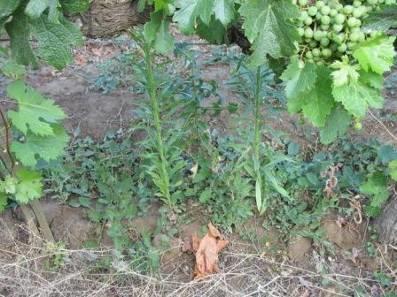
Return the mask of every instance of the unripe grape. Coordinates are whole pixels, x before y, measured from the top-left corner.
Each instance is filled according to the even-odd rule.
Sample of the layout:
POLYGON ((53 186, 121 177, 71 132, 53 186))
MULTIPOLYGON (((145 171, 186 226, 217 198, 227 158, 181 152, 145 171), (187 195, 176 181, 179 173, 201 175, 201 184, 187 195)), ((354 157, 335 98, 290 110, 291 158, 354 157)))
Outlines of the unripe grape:
POLYGON ((356 0, 353 2, 353 6, 355 7, 359 7, 363 4, 361 3, 363 2, 356 0))
POLYGON ((325 5, 324 1, 317 1, 316 3, 316 7, 319 9, 323 7, 324 5, 325 7, 325 5))
POLYGON ((350 35, 349 39, 351 40, 349 41, 357 42, 360 38, 360 32, 352 32, 350 35))
POLYGON ((318 41, 320 41, 324 36, 324 32, 319 30, 318 30, 314 32, 313 38, 318 41))
POLYGON ((377 4, 378 2, 378 0, 367 0, 368 4, 373 6, 377 4))
POLYGON ((357 8, 353 11, 353 17, 358 18, 362 17, 366 12, 366 9, 362 6, 361 6, 357 8))
POLYGON ((329 6, 323 6, 320 10, 323 15, 329 15, 331 10, 329 6))
POLYGON ((331 57, 332 53, 333 52, 329 49, 327 48, 323 48, 325 49, 322 49, 321 53, 323 57, 327 58, 331 57))
POLYGON ((323 24, 322 23, 321 28, 323 31, 328 31, 329 29, 329 25, 325 25, 323 24))
POLYGON ((299 5, 302 6, 306 6, 308 4, 308 0, 298 0, 299 5))
POLYGON ((340 4, 337 4, 335 8, 336 8, 337 11, 341 11, 345 8, 344 7, 343 5, 339 3, 340 4))
POLYGON ((354 17, 350 17, 347 21, 348 26, 352 28, 353 27, 357 27, 358 25, 359 20, 358 19, 354 17))
POLYGON ((317 46, 317 42, 313 40, 310 40, 309 42, 309 46, 312 48, 316 48, 317 46))
POLYGON ((342 44, 345 38, 345 37, 344 33, 338 33, 340 34, 336 34, 333 36, 333 40, 338 44, 342 44))
POLYGON ((339 13, 339 14, 336 15, 334 19, 335 23, 338 24, 342 24, 344 23, 346 19, 345 15, 339 13))
POLYGON ((330 44, 330 40, 327 38, 325 37, 320 40, 320 44, 325 47, 329 45, 330 44))
POLYGON ((347 48, 347 45, 344 43, 342 43, 342 44, 338 46, 337 50, 341 53, 342 53, 346 52, 347 48))
POLYGON ((322 14, 318 12, 315 17, 317 20, 321 20, 322 14))
POLYGON ((344 6, 343 12, 346 14, 352 14, 354 8, 352 7, 354 6, 349 5, 345 5, 347 6, 344 6))
POLYGON ((313 59, 313 56, 312 51, 307 51, 305 55, 305 57, 309 59, 313 59))
POLYGON ((313 56, 315 57, 319 57, 321 53, 321 52, 318 48, 314 48, 312 51, 313 56))
POLYGON ((335 9, 331 9, 330 13, 328 14, 332 17, 335 17, 338 13, 339 12, 335 9))
POLYGON ((312 38, 313 36, 313 30, 309 27, 310 28, 306 28, 305 31, 304 36, 307 38, 312 38))
POLYGON ((350 49, 350 50, 354 48, 357 43, 355 42, 349 41, 351 42, 347 42, 346 44, 348 49, 350 49))
POLYGON ((309 26, 310 25, 313 23, 313 20, 309 15, 304 21, 305 24, 309 26))
POLYGON ((300 18, 299 19, 303 21, 308 17, 309 17, 308 12, 306 11, 302 11, 300 14, 300 18))
POLYGON ((321 17, 321 23, 324 25, 329 25, 331 20, 329 16, 327 15, 325 15, 321 17))
POLYGON ((318 10, 317 7, 313 6, 312 6, 308 8, 308 14, 311 16, 316 16, 318 10))
POLYGON ((304 36, 305 30, 301 27, 300 27, 297 29, 298 31, 299 36, 302 36, 300 37, 304 36))
POLYGON ((334 24, 333 26, 333 30, 336 32, 341 32, 343 29, 343 25, 339 24, 334 24))

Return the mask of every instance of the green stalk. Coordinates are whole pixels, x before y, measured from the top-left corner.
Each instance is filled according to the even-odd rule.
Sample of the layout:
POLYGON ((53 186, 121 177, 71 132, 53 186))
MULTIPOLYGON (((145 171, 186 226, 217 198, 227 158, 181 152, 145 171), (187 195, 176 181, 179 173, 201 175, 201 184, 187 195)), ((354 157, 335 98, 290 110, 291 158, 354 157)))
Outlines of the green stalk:
POLYGON ((255 124, 255 130, 253 146, 254 152, 254 158, 255 158, 258 163, 259 161, 259 151, 261 139, 261 134, 260 136, 261 130, 261 117, 260 113, 261 109, 261 99, 260 94, 261 82, 260 67, 257 68, 256 79, 256 85, 254 101, 255 124))
POLYGON ((151 106, 153 119, 154 124, 156 132, 156 140, 161 163, 160 174, 165 186, 165 192, 162 193, 165 199, 167 204, 172 207, 173 205, 170 192, 170 181, 168 171, 168 162, 165 156, 165 151, 164 144, 162 136, 162 132, 160 116, 160 110, 157 95, 157 87, 154 76, 152 61, 151 49, 149 45, 145 42, 144 49, 146 69, 147 88, 151 106))
POLYGON ((256 85, 254 97, 254 115, 255 119, 254 128, 254 137, 252 145, 253 147, 253 161, 254 169, 256 176, 256 184, 255 186, 256 190, 255 192, 257 208, 261 214, 265 209, 263 204, 262 181, 262 177, 260 171, 260 154, 261 132, 261 113, 260 115, 261 107, 261 98, 260 94, 261 82, 261 78, 260 67, 258 67, 256 74, 256 85))

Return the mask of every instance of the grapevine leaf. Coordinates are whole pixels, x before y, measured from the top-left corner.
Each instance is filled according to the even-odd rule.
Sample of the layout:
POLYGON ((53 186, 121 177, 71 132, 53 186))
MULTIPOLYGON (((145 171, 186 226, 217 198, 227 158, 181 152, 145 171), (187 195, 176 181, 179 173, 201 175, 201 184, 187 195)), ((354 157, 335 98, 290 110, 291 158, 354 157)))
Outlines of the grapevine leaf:
POLYGON ((88 10, 90 6, 90 0, 61 0, 60 2, 64 12, 68 14, 75 14, 82 13, 88 10))
POLYGON ((41 180, 42 180, 40 173, 22 168, 16 172, 16 176, 18 180, 18 185, 17 183, 16 189, 15 198, 17 202, 25 204, 29 202, 42 196, 42 184, 41 180))
POLYGON ((29 42, 30 36, 30 29, 28 18, 24 13, 23 9, 18 9, 16 13, 14 13, 12 20, 5 25, 6 30, 10 38, 10 45, 12 56, 17 63, 25 65, 31 65, 36 66, 37 62, 29 42))
POLYGON ((0 19, 7 17, 13 13, 18 7, 20 3, 20 0, 0 0, 0 19))
POLYGON ((70 22, 64 19, 61 19, 60 23, 53 23, 43 16, 32 22, 34 34, 38 42, 38 47, 37 52, 38 56, 49 64, 60 70, 73 61, 72 48, 73 47, 82 43, 82 36, 78 28, 76 27, 70 22))
POLYGON ((326 144, 330 144, 340 136, 345 134, 351 122, 351 116, 341 106, 337 106, 339 107, 334 108, 330 115, 327 119, 326 123, 324 127, 320 129, 320 137, 321 143, 326 144))
POLYGON ((246 36, 251 43, 253 52, 251 59, 251 65, 256 66, 263 64, 266 60, 268 54, 274 58, 279 58, 292 55, 296 49, 294 42, 300 39, 296 28, 290 20, 299 17, 299 12, 297 7, 289 0, 252 0, 250 1, 245 1, 241 6, 239 11, 243 19, 243 27, 246 36))
POLYGON ((317 75, 316 68, 316 64, 309 63, 303 64, 303 62, 299 61, 297 57, 291 58, 291 62, 281 76, 281 79, 286 82, 286 87, 285 89, 286 95, 289 101, 288 103, 290 112, 296 112, 300 111, 300 103, 295 101, 300 100, 301 96, 314 88, 317 75))
POLYGON ((357 65, 351 65, 346 62, 336 61, 330 66, 336 69, 338 69, 332 72, 333 82, 334 86, 342 86, 347 84, 350 82, 356 82, 359 78, 359 66, 357 65))
POLYGON ((216 44, 221 44, 224 42, 226 30, 224 26, 223 26, 221 22, 212 17, 210 23, 207 25, 200 21, 199 20, 198 25, 196 29, 196 33, 202 38, 203 38, 211 43, 216 44))
POLYGON ((370 13, 370 15, 365 19, 365 23, 363 28, 366 30, 371 30, 383 32, 387 31, 388 29, 397 27, 397 4, 392 5, 386 5, 381 7, 381 9, 370 13))
POLYGON ((8 114, 13 125, 24 134, 27 135, 29 130, 33 133, 41 136, 52 135, 54 133, 52 124, 56 123, 65 118, 65 114, 61 108, 55 105, 53 101, 45 98, 38 92, 29 86, 25 85, 23 81, 15 81, 8 86, 7 91, 8 96, 18 102, 18 111, 9 111, 8 114))
POLYGON ((45 137, 32 134, 28 134, 24 140, 24 142, 14 141, 11 146, 11 150, 15 155, 18 160, 25 166, 32 167, 36 166, 38 160, 42 159, 48 162, 56 159, 63 154, 64 149, 68 142, 68 136, 65 131, 61 126, 57 125, 53 125, 53 129, 54 135, 45 137))
POLYGON ((25 9, 25 13, 32 19, 36 19, 42 16, 44 12, 48 9, 48 19, 50 22, 57 23, 59 22, 60 13, 59 9, 60 5, 58 1, 59 0, 30 0, 27 5, 25 9))
POLYGON ((387 187, 387 180, 385 176, 382 172, 376 172, 368 177, 367 181, 360 187, 360 191, 365 194, 371 197, 370 202, 366 209, 367 214, 371 217, 375 217, 379 215, 381 211, 381 208, 386 201, 387 201, 389 197, 389 193, 387 187))
POLYGON ((230 23, 231 23, 234 18, 235 14, 234 7, 234 0, 215 0, 214 8, 215 18, 221 22, 225 27, 230 23))
POLYGON ((0 213, 4 211, 7 205, 7 196, 4 192, 0 192, 0 213))
POLYGON ((168 29, 169 27, 169 21, 165 17, 162 11, 151 13, 151 17, 150 21, 145 24, 144 28, 144 32, 145 38, 149 43, 153 42, 156 50, 161 53, 166 53, 173 49, 174 45, 174 40, 170 33, 168 29))
POLYGON ((330 76, 330 72, 328 68, 319 66, 316 71, 317 75, 317 79, 314 87, 308 93, 303 96, 307 98, 302 105, 302 111, 305 117, 309 119, 314 126, 321 127, 325 125, 327 117, 328 117, 332 110, 334 105, 334 100, 332 96, 332 81, 330 76))
POLYGON ((384 100, 379 91, 369 87, 370 86, 365 85, 359 81, 353 82, 340 86, 334 86, 332 92, 334 97, 337 102, 341 102, 347 111, 357 118, 363 118, 365 115, 368 107, 377 108, 382 108, 384 100))
POLYGON ((8 194, 15 194, 16 190, 17 182, 18 182, 16 178, 11 176, 12 175, 8 175, 4 178, 5 179, 0 181, 0 192, 2 192, 8 194))
POLYGON ((362 68, 366 71, 371 70, 379 74, 383 74, 384 72, 389 70, 394 63, 394 59, 395 53, 393 44, 395 37, 380 36, 367 40, 362 43, 354 50, 353 55, 357 60, 362 68))
POLYGON ((390 162, 388 166, 389 170, 390 177, 395 181, 397 181, 397 160, 394 160, 390 162))
POLYGON ((363 83, 375 89, 380 90, 383 88, 384 79, 383 75, 378 74, 373 72, 360 71, 359 76, 359 80, 363 83))
POLYGON ((174 15, 173 20, 178 23, 180 28, 184 33, 189 34, 195 33, 194 32, 197 20, 199 17, 207 25, 210 21, 211 15, 213 14, 214 4, 214 0, 176 0, 176 7, 180 9, 176 11, 174 15))

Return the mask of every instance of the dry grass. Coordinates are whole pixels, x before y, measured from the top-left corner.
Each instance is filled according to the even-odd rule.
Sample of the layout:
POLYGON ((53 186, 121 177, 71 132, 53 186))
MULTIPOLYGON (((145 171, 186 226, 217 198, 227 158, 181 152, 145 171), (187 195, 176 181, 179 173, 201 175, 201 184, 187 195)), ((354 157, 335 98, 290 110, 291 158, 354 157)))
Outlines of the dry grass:
POLYGON ((51 251, 47 248, 36 248, 31 245, 15 242, 14 246, 6 250, 0 248, 0 296, 25 296, 34 297, 57 296, 85 296, 89 297, 122 296, 138 296, 142 297, 165 296, 270 296, 278 297, 285 296, 307 297, 312 296, 352 296, 359 285, 369 292, 381 291, 374 281, 364 275, 360 277, 332 272, 326 273, 318 273, 293 266, 286 263, 280 263, 259 255, 242 253, 226 252, 222 254, 222 272, 199 281, 188 280, 180 281, 181 270, 177 269, 168 274, 160 273, 154 276, 145 275, 132 270, 121 262, 112 264, 112 268, 105 270, 96 268, 97 262, 102 256, 112 254, 111 250, 92 251, 84 250, 68 250, 60 248, 51 251), (54 259, 54 255, 63 256, 64 260, 60 269, 48 269, 48 259, 54 259))

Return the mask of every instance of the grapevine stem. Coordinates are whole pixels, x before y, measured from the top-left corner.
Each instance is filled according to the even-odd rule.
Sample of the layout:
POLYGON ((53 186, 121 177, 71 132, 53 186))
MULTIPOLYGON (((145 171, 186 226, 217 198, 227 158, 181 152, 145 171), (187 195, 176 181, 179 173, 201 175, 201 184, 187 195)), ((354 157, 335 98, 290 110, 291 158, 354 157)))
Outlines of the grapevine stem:
MULTIPOLYGON (((10 130, 9 132, 10 127, 9 123, 6 118, 3 111, 0 106, 0 115, 4 125, 5 129, 5 137, 6 147, 6 151, 11 163, 11 171, 10 169, 11 173, 14 169, 15 164, 14 159, 11 153, 9 140, 10 134, 10 130)), ((2 161, 4 166, 7 168, 5 163, 3 159, 2 161)))

